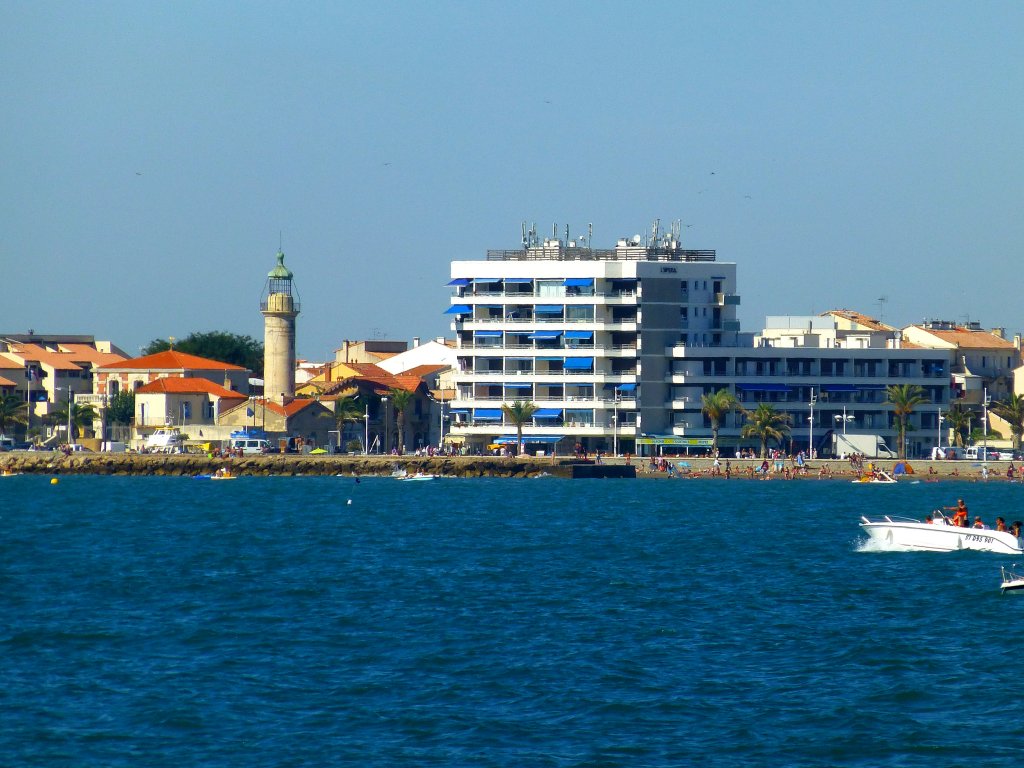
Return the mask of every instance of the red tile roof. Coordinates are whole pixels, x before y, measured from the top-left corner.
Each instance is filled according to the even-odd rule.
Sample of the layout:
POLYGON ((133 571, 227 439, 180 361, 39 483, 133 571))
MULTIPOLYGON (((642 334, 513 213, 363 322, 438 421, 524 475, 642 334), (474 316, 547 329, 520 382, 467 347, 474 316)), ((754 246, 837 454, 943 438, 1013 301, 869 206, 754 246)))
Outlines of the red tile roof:
POLYGON ((78 344, 71 343, 60 345, 60 349, 64 352, 71 355, 72 359, 77 362, 81 361, 92 363, 98 366, 107 365, 126 360, 125 356, 120 354, 102 352, 87 344, 78 344))
POLYGON ((343 365, 359 374, 354 377, 343 377, 331 383, 350 382, 359 379, 375 384, 378 391, 393 389, 401 389, 411 391, 415 391, 422 382, 420 377, 403 374, 395 376, 374 364, 362 363, 344 363, 343 365))
POLYGON ((246 370, 240 366, 213 360, 172 350, 165 351, 138 358, 131 359, 102 366, 103 369, 141 370, 246 370))
POLYGON ((137 394, 171 393, 188 394, 208 394, 223 398, 246 400, 248 396, 221 386, 206 379, 195 377, 164 377, 155 380, 135 390, 137 394))
POLYGON ((15 382, 9 380, 3 377, 0 377, 0 386, 8 387, 12 387, 17 386, 15 382))
POLYGON ((16 361, 2 353, 0 353, 0 368, 14 370, 24 370, 24 363, 16 361))
POLYGON ((18 356, 25 360, 34 362, 51 367, 55 370, 72 371, 82 370, 80 366, 75 363, 73 357, 67 353, 53 352, 39 345, 33 344, 9 344, 9 353, 18 356))
POLYGON ((985 331, 977 331, 959 327, 954 330, 937 330, 916 326, 921 330, 945 342, 961 348, 990 349, 1003 349, 1007 350, 1016 349, 1013 342, 985 331))

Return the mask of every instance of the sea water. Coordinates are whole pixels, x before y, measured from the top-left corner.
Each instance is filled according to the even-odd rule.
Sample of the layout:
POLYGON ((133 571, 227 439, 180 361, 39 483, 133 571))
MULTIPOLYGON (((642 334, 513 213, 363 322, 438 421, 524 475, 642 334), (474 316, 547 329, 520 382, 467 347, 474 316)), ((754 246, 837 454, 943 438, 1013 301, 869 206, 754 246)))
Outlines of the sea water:
POLYGON ((1024 597, 999 594, 999 568, 1014 558, 975 552, 939 554, 864 551, 857 524, 860 514, 922 515, 964 497, 972 515, 1024 519, 1024 486, 999 483, 867 485, 838 481, 457 479, 405 484, 388 478, 242 478, 228 483, 184 479, 21 476, 0 481, 0 764, 23 766, 682 766, 1011 766, 1024 757, 1019 714, 1020 644, 1024 597))

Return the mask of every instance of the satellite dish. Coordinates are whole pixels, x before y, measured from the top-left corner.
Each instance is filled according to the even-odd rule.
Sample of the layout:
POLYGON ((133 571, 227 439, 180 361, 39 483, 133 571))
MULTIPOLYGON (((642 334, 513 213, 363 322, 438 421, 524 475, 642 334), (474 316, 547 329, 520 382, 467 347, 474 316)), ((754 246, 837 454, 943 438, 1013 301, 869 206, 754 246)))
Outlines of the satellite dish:
POLYGON ((633 245, 640 245, 641 241, 641 237, 639 234, 635 234, 632 239, 631 241, 633 245))

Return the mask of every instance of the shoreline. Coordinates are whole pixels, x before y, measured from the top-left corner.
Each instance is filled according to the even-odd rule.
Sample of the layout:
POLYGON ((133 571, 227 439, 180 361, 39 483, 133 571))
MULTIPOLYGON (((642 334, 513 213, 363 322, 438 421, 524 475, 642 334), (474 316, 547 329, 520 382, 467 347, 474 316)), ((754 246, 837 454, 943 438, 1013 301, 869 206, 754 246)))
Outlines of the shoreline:
MULTIPOLYGON (((390 476, 396 469, 452 477, 534 477, 547 474, 567 478, 573 476, 573 466, 622 466, 628 464, 623 457, 603 458, 600 465, 570 457, 406 456, 292 455, 271 455, 224 458, 185 454, 141 454, 79 453, 67 455, 57 452, 15 452, 0 453, 0 471, 44 475, 173 476, 183 477, 210 474, 225 466, 239 476, 390 476)), ((827 459, 808 462, 806 469, 787 478, 785 472, 773 472, 763 477, 751 472, 761 465, 762 459, 729 459, 732 480, 801 480, 824 479, 853 480, 860 476, 846 460, 827 459), (828 467, 828 475, 819 477, 821 467, 828 467)), ((905 479, 932 482, 942 480, 985 481, 980 461, 905 461, 914 471, 905 479)), ((720 460, 722 474, 713 474, 713 459, 677 457, 671 463, 685 462, 688 466, 673 473, 675 479, 725 480, 725 460, 720 460)), ((663 479, 672 477, 665 471, 650 471, 648 459, 633 457, 629 462, 636 470, 636 478, 663 479)), ((1011 462, 990 462, 987 482, 1007 482, 1006 471, 1011 462)), ((891 471, 895 460, 873 462, 877 468, 891 471)))

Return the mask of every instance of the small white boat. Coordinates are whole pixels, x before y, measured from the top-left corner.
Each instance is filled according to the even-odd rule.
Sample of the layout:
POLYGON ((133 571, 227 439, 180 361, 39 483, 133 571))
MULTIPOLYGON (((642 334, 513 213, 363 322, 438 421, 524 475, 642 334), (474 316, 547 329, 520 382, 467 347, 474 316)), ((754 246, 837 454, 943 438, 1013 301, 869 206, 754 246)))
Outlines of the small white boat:
POLYGON ((857 483, 872 483, 893 484, 897 483, 896 478, 884 471, 880 470, 876 470, 872 473, 866 473, 860 478, 850 482, 857 483))
POLYGON ((404 481, 423 481, 436 479, 438 476, 433 474, 418 472, 413 474, 407 474, 397 477, 396 479, 404 481))
POLYGON ((1011 592, 1014 593, 1024 593, 1024 574, 1016 572, 1014 569, 1020 566, 1014 564, 1009 568, 1001 566, 1001 583, 1000 588, 1003 593, 1011 592))
POLYGON ((888 549, 945 552, 968 550, 1013 554, 1024 553, 1020 540, 1012 533, 985 529, 954 526, 941 512, 935 511, 932 522, 925 522, 915 519, 888 515, 870 518, 862 516, 860 526, 868 535, 871 541, 888 549))

